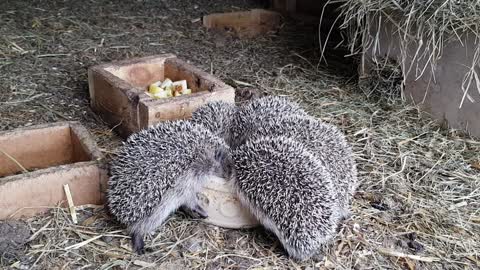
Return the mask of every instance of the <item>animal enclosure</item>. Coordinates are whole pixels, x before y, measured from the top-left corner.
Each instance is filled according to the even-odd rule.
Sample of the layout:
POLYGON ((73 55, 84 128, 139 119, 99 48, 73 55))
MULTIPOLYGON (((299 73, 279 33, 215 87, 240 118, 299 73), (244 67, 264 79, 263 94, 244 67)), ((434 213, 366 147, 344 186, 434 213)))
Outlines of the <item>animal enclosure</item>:
POLYGON ((411 0, 396 6, 392 1, 375 0, 363 1, 349 0, 341 7, 342 27, 349 35, 348 43, 352 54, 359 54, 361 58, 359 69, 360 78, 376 77, 375 73, 382 70, 391 58, 402 72, 402 100, 416 105, 437 120, 443 121, 446 127, 463 131, 475 136, 480 136, 480 52, 480 13, 480 3, 476 1, 447 1, 443 2, 429 1, 418 3, 411 0))

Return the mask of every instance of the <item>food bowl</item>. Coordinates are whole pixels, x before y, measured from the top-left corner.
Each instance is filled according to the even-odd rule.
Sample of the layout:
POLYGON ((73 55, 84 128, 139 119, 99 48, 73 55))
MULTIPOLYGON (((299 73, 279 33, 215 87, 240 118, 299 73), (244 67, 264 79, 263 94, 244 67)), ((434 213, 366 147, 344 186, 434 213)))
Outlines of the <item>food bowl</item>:
POLYGON ((224 228, 238 229, 243 228, 252 228, 258 226, 259 224, 258 220, 253 216, 247 207, 243 206, 235 193, 231 182, 219 177, 212 177, 208 179, 203 191, 198 194, 201 207, 207 212, 208 216, 204 221, 204 222, 224 228))

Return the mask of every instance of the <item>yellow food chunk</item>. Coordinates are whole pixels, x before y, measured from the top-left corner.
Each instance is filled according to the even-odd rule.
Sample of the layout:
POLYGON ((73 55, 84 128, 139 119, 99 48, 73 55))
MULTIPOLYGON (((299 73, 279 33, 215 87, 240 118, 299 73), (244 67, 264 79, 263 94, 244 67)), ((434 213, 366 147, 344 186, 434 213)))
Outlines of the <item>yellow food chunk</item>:
POLYGON ((173 82, 168 78, 166 78, 163 83, 161 83, 160 87, 166 89, 166 88, 171 86, 173 82))
POLYGON ((170 88, 168 88, 163 91, 167 93, 167 97, 172 97, 173 96, 172 91, 172 89, 170 88))
POLYGON ((149 86, 149 93, 150 93, 154 95, 158 93, 163 92, 163 89, 156 85, 153 84, 149 86))
POLYGON ((192 93, 191 89, 185 89, 184 90, 183 89, 181 93, 183 94, 181 95, 191 94, 192 93))
POLYGON ((161 92, 154 94, 153 97, 159 99, 164 98, 168 98, 168 93, 165 91, 161 91, 161 92))

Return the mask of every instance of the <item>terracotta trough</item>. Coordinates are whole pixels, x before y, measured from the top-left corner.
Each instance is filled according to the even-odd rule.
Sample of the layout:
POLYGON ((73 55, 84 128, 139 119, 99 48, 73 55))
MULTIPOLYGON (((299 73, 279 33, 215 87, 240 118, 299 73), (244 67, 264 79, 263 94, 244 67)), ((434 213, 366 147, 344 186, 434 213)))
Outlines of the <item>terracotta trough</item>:
MULTIPOLYGON (((420 106, 424 111, 428 112, 435 118, 444 122, 451 128, 462 130, 467 132, 474 136, 480 137, 480 84, 473 77, 468 92, 468 97, 463 98, 462 83, 469 78, 464 76, 470 71, 475 55, 476 42, 474 35, 466 33, 460 36, 461 41, 455 40, 444 43, 442 55, 433 71, 425 59, 414 60, 418 43, 412 43, 406 51, 406 60, 405 67, 409 72, 402 71, 406 76, 404 90, 407 100, 420 106)), ((400 39, 399 33, 389 22, 382 22, 382 30, 378 32, 379 45, 377 49, 372 47, 365 51, 359 71, 361 76, 368 76, 372 71, 375 65, 372 59, 377 58, 391 58, 400 62, 402 55, 400 48, 400 39)), ((480 65, 478 61, 473 69, 475 73, 480 74, 480 65)), ((371 33, 376 33, 375 26, 371 33)), ((377 25, 376 21, 371 25, 377 25)))
POLYGON ((203 26, 209 29, 224 30, 232 30, 237 36, 249 38, 265 34, 271 31, 275 31, 281 25, 281 16, 278 12, 260 9, 255 9, 248 11, 225 13, 217 13, 208 15, 203 17, 203 26))
POLYGON ((174 54, 166 54, 130 59, 116 62, 103 64, 91 67, 88 72, 89 86, 92 109, 104 119, 111 127, 115 127, 115 131, 125 139, 132 133, 162 121, 169 120, 185 119, 190 118, 193 111, 207 102, 219 100, 234 103, 235 97, 234 89, 213 76, 179 59, 174 54), (166 78, 173 80, 186 80, 188 87, 192 90, 192 94, 162 99, 153 99, 145 93, 149 85, 156 81, 162 80, 166 78))
POLYGON ((107 174, 102 165, 102 155, 89 133, 83 126, 76 122, 61 122, 50 124, 28 127, 0 133, 0 219, 15 219, 32 216, 44 212, 50 208, 60 206, 65 207, 67 200, 64 189, 64 185, 68 184, 73 200, 74 205, 93 204, 104 204, 107 179, 107 174))

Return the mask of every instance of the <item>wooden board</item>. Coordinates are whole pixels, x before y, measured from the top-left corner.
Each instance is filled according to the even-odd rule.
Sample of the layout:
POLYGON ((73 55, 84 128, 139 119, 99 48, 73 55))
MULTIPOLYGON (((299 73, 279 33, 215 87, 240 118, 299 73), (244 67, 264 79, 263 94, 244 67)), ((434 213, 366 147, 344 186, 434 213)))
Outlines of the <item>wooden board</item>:
POLYGON ((105 199, 105 195, 107 179, 107 173, 102 162, 103 156, 89 132, 79 122, 59 122, 20 128, 10 131, 0 132, 0 149, 4 152, 0 152, 0 219, 30 217, 44 212, 53 207, 65 204, 66 199, 63 185, 68 184, 73 197, 74 205, 91 204, 102 204, 105 199), (28 172, 24 172, 17 163, 21 164, 28 172), (8 152, 9 158, 3 153, 8 152))
POLYGON ((240 37, 245 37, 249 38, 261 35, 277 29, 281 23, 281 16, 279 13, 272 11, 260 9, 252 9, 254 10, 241 12, 219 13, 211 14, 203 17, 203 23, 204 27, 211 29, 232 31, 240 37))

